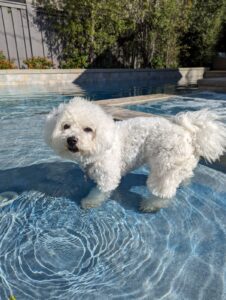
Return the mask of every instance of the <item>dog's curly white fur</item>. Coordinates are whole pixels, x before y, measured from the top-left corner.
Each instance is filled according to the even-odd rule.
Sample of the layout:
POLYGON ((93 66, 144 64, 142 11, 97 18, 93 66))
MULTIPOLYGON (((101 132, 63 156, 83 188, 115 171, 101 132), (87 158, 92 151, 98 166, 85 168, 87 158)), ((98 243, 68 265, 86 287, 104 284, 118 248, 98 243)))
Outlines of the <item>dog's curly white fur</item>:
POLYGON ((45 138, 47 142, 60 156, 77 162, 86 173, 98 184, 81 203, 83 208, 95 207, 101 204, 119 184, 121 177, 130 171, 144 164, 148 165, 151 170, 147 180, 147 186, 152 194, 149 199, 144 199, 140 206, 142 211, 154 211, 167 206, 171 198, 175 196, 178 186, 193 176, 193 170, 197 166, 200 156, 210 162, 214 161, 220 157, 226 149, 226 128, 217 114, 208 110, 202 110, 194 112, 181 113, 169 120, 163 117, 154 117, 150 118, 140 117, 118 122, 114 122, 113 118, 109 115, 98 105, 90 101, 77 97, 53 110, 47 117, 45 133, 45 138))

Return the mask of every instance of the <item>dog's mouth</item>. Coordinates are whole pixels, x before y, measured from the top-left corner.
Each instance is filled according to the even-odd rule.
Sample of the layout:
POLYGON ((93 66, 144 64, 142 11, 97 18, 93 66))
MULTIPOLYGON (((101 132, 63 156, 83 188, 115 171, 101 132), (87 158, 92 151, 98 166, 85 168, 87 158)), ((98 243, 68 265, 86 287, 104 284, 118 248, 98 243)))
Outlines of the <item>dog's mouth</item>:
POLYGON ((68 146, 68 149, 69 151, 74 153, 79 152, 79 151, 78 147, 74 145, 75 146, 68 146))

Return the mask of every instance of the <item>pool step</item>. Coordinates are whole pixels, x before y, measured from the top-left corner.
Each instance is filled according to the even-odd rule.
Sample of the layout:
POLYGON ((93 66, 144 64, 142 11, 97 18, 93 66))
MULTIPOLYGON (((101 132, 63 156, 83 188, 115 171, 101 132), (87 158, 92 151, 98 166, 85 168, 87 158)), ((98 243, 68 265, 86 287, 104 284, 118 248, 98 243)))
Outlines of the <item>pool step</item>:
MULTIPOLYGON (((159 117, 159 115, 157 115, 149 113, 127 109, 123 106, 138 104, 143 104, 156 101, 165 101, 171 99, 171 97, 175 97, 175 95, 165 94, 150 94, 152 95, 138 96, 111 99, 94 101, 103 107, 106 112, 112 115, 115 121, 119 121, 137 117, 159 117)), ((167 116, 163 117, 169 118, 171 118, 167 116)))
POLYGON ((138 117, 156 117, 158 116, 153 114, 137 111, 135 111, 119 107, 107 106, 104 105, 103 107, 106 112, 113 116, 113 117, 115 121, 119 121, 128 119, 138 117))
POLYGON ((98 105, 113 106, 122 106, 138 104, 142 104, 147 103, 153 101, 164 101, 175 95, 165 94, 152 94, 148 95, 136 96, 128 97, 116 98, 112 99, 100 100, 94 102, 100 104, 98 105))
POLYGON ((148 113, 137 111, 132 110, 124 108, 124 106, 138 104, 143 104, 154 101, 165 101, 169 99, 175 95, 163 94, 152 94, 150 95, 136 96, 111 99, 101 100, 95 101, 95 103, 97 103, 102 106, 105 110, 107 112, 112 115, 115 120, 118 121, 136 117, 155 117, 158 115, 155 115, 148 113))
POLYGON ((204 75, 204 78, 211 78, 222 77, 226 77, 226 71, 215 70, 213 71, 206 71, 204 75))
POLYGON ((226 77, 217 77, 215 78, 206 78, 199 80, 198 81, 198 86, 200 89, 209 90, 221 91, 225 92, 226 90, 226 77))
POLYGON ((221 91, 225 92, 226 90, 226 71, 224 70, 214 70, 212 71, 206 71, 203 79, 199 80, 198 81, 198 87, 203 90, 210 90, 221 91))

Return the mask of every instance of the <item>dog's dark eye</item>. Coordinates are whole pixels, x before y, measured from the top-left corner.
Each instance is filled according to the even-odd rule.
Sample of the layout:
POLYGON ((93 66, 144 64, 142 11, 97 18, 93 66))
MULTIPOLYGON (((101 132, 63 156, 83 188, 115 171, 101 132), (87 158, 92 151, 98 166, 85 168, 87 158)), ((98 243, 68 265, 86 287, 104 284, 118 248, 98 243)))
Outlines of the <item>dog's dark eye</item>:
POLYGON ((68 124, 64 124, 63 129, 65 130, 70 128, 71 126, 68 124))
POLYGON ((92 132, 93 130, 89 127, 87 127, 83 129, 84 131, 88 133, 88 132, 92 132))

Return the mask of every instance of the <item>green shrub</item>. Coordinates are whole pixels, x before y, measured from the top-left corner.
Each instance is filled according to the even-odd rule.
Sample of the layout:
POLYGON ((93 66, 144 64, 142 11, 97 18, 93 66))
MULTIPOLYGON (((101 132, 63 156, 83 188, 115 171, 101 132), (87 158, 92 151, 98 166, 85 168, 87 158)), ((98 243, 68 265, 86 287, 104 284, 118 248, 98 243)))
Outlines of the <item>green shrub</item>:
POLYGON ((74 57, 66 59, 60 62, 60 63, 59 67, 63 69, 67 69, 80 68, 86 68, 88 67, 87 58, 85 56, 81 56, 79 57, 78 55, 78 58, 74 57))
POLYGON ((7 59, 6 58, 2 51, 0 51, 0 69, 15 69, 16 67, 13 62, 7 59))
POLYGON ((34 58, 30 58, 23 61, 24 64, 27 65, 28 69, 49 69, 53 67, 53 63, 49 60, 43 57, 32 57, 34 58))

